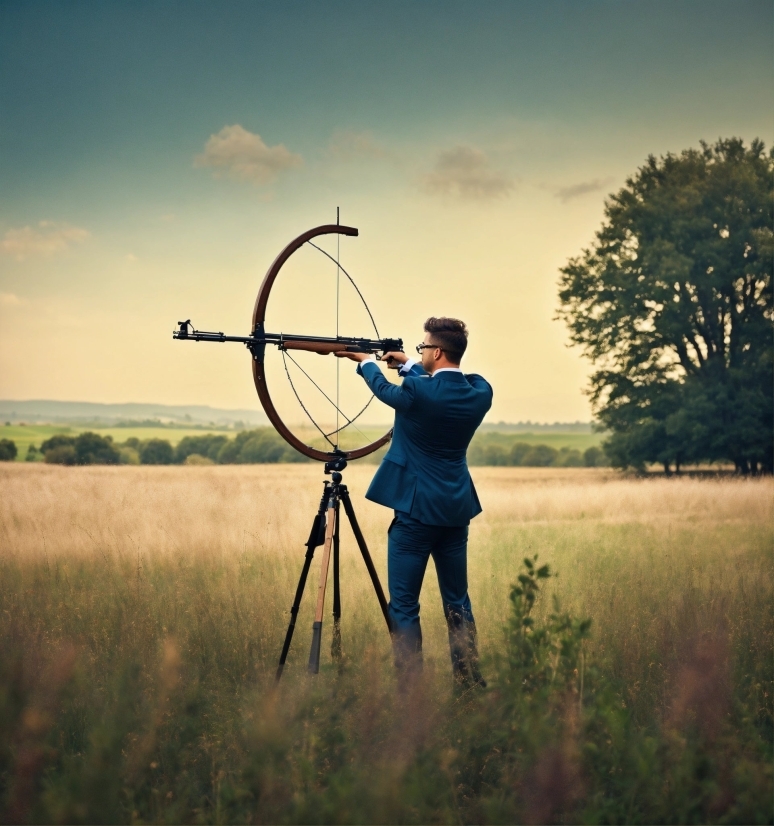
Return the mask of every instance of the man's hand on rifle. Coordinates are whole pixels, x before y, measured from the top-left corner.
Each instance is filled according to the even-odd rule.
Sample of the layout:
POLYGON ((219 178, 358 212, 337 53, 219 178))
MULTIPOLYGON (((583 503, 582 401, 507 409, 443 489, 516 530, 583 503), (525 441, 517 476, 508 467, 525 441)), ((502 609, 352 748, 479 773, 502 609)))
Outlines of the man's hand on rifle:
MULTIPOLYGON (((381 359, 391 369, 398 369, 408 360, 408 356, 404 353, 399 351, 391 351, 384 354, 381 359)), ((371 354, 367 353, 346 351, 337 351, 333 354, 340 358, 346 358, 358 362, 362 362, 371 358, 371 354)))
POLYGON ((393 351, 389 352, 386 352, 381 359, 387 363, 388 368, 397 370, 408 361, 408 357, 405 352, 397 351, 393 351))

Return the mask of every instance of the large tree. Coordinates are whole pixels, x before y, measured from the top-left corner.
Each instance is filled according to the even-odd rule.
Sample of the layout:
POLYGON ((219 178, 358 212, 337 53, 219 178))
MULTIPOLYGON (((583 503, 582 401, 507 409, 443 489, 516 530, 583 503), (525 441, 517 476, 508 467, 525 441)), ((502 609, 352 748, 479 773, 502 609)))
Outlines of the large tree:
POLYGON ((772 281, 774 201, 774 155, 757 139, 748 147, 736 137, 657 159, 653 156, 606 202, 604 222, 591 247, 560 270, 560 314, 568 324, 573 342, 582 346, 597 368, 591 378, 590 396, 600 422, 612 432, 605 448, 615 466, 643 468, 646 463, 676 464, 705 461, 732 461, 740 472, 772 471, 773 396, 772 281))

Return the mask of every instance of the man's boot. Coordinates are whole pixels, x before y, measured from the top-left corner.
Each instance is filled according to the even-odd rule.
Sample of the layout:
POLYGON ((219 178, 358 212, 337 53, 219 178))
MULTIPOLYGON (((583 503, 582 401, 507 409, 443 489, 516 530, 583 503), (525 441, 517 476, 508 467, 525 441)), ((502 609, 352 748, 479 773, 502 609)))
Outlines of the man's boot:
POLYGON ((476 630, 474 621, 466 621, 460 612, 450 609, 446 615, 454 680, 460 687, 470 687, 475 686, 486 687, 486 682, 480 673, 476 639, 476 630))
POLYGON ((393 629, 391 636, 393 645, 394 661, 397 673, 398 689, 402 694, 412 691, 421 676, 423 669, 422 640, 421 627, 417 625, 414 629, 393 629))

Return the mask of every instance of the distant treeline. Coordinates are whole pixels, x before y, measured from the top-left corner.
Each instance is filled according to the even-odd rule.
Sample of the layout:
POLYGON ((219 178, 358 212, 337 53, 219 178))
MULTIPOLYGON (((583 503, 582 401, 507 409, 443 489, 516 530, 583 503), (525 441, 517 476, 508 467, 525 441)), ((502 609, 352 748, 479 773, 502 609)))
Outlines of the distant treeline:
POLYGON ((290 447, 271 427, 239 432, 233 440, 222 434, 206 434, 184 437, 174 448, 168 440, 155 438, 144 440, 129 438, 123 442, 114 442, 111 436, 103 436, 89 431, 76 436, 56 435, 43 442, 39 449, 31 445, 26 456, 28 462, 42 459, 48 463, 68 465, 108 464, 144 465, 269 463, 310 461, 290 447))
POLYGON ((603 450, 597 446, 592 446, 583 451, 568 447, 556 448, 542 444, 533 444, 517 441, 509 445, 474 440, 469 447, 467 458, 470 465, 487 466, 554 467, 594 467, 607 466, 609 463, 603 450))
MULTIPOLYGON (((161 465, 184 464, 192 465, 227 464, 297 463, 310 461, 286 443, 273 428, 264 427, 240 432, 232 438, 224 434, 187 435, 175 447, 166 439, 153 438, 145 440, 130 438, 120 442, 93 432, 85 432, 76 436, 57 434, 46 440, 38 447, 30 444, 25 460, 67 465, 87 465, 92 464, 161 465)), ((543 444, 529 444, 521 441, 501 440, 495 443, 485 437, 474 439, 468 451, 468 464, 482 466, 560 467, 597 467, 609 464, 601 447, 591 446, 583 452, 575 448, 563 447, 559 449, 543 444)), ((0 443, 0 460, 14 460, 18 454, 14 441, 3 439, 0 443)), ((378 461, 385 451, 373 455, 373 461, 378 461)))

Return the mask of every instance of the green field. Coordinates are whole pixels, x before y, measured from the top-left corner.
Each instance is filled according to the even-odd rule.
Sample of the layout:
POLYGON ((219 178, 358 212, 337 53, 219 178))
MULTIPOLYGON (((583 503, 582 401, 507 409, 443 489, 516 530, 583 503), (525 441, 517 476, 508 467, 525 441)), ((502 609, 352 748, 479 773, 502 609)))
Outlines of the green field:
POLYGON ((103 436, 111 436, 115 442, 123 442, 132 437, 142 440, 155 439, 164 439, 175 445, 186 436, 207 433, 223 433, 233 436, 234 431, 213 429, 156 427, 109 427, 105 428, 58 425, 17 425, 13 424, 0 426, 0 437, 14 440, 18 450, 17 461, 24 461, 29 444, 33 444, 39 447, 42 442, 56 434, 65 434, 75 436, 82 432, 88 431, 95 432, 103 436))
MULTIPOLYGON (((460 692, 451 684, 446 629, 431 563, 422 593, 425 676, 406 693, 396 691, 388 634, 348 527, 342 533, 343 659, 331 659, 330 593, 324 617, 322 673, 310 678, 306 670, 321 556, 315 557, 286 671, 277 693, 271 683, 323 478, 318 465, 174 467, 72 467, 8 463, 0 469, 0 821, 24 823, 772 823, 772 767, 774 482, 770 479, 625 478, 602 469, 473 468, 484 511, 470 526, 470 586, 487 690, 460 692), (524 624, 527 603, 511 586, 527 573, 521 559, 536 555, 560 576, 543 580, 529 625, 524 624)), ((354 465, 345 474, 382 582, 390 512, 362 499, 374 468, 354 465)))
MULTIPOLYGON (((17 461, 24 461, 29 444, 35 444, 38 448, 43 441, 58 433, 76 435, 87 430, 111 437, 118 443, 133 437, 141 440, 162 439, 169 441, 174 447, 185 436, 209 433, 222 433, 232 438, 234 430, 158 427, 109 427, 105 428, 56 425, 12 425, 0 425, 0 437, 14 440, 18 450, 17 461)), ((545 432, 517 432, 497 433, 487 432, 478 434, 475 440, 485 444, 496 444, 508 447, 517 442, 524 442, 531 445, 544 444, 559 449, 563 447, 575 448, 582 451, 591 446, 601 444, 605 434, 587 433, 565 433, 549 431, 545 432)), ((375 440, 387 430, 386 426, 382 428, 374 427, 363 427, 362 433, 344 432, 343 447, 358 446, 366 439, 375 440)), ((303 426, 297 429, 297 434, 309 444, 321 448, 325 445, 322 439, 312 428, 303 426)))

